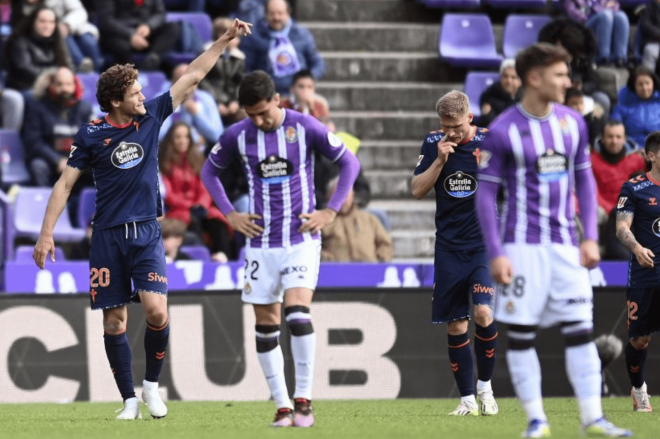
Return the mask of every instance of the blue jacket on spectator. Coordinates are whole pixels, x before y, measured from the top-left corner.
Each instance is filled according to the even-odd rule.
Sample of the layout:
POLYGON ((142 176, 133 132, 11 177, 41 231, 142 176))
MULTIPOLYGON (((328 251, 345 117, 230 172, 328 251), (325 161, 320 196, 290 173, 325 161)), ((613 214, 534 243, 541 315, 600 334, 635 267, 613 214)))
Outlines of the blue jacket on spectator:
POLYGON ((657 130, 660 125, 660 93, 656 89, 649 99, 642 99, 627 87, 623 87, 619 94, 619 103, 615 106, 610 119, 621 121, 624 125, 626 130, 626 135, 631 138, 639 145, 644 145, 646 136, 652 131, 657 130))
MULTIPOLYGON (((268 73, 274 80, 277 92, 288 95, 292 80, 293 74, 281 77, 275 77, 273 67, 268 55, 271 41, 271 30, 266 20, 261 20, 257 24, 248 38, 243 38, 239 47, 246 56, 246 73, 258 70, 262 70, 268 73)), ((300 26, 292 19, 290 32, 288 36, 298 56, 301 70, 309 69, 316 80, 320 79, 325 72, 325 64, 317 49, 315 41, 309 30, 300 26)))

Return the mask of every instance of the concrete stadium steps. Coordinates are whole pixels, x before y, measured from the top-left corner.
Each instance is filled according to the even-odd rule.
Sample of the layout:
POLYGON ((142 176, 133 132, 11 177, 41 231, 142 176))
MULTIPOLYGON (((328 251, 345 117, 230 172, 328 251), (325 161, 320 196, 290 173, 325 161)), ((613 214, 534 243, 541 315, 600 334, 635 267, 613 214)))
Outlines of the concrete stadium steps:
POLYGON ((327 67, 323 81, 371 81, 426 82, 463 82, 466 73, 466 69, 455 69, 440 60, 437 51, 412 53, 408 52, 362 52, 340 51, 321 52, 327 67))
POLYGON ((428 132, 438 128, 438 115, 434 112, 404 112, 348 111, 331 113, 332 119, 338 130, 350 133, 362 140, 383 140, 416 139, 428 132))
POLYGON ((371 140, 363 141, 358 151, 358 157, 362 166, 364 169, 395 170, 401 170, 408 169, 411 174, 417 163, 421 148, 423 138, 421 135, 419 140, 371 140))
POLYGON ((370 203, 368 207, 385 211, 388 215, 392 229, 401 231, 405 230, 410 231, 429 231, 433 232, 435 229, 435 201, 431 199, 416 200, 411 197, 407 200, 403 199, 397 200, 375 200, 370 203))
POLYGON ((412 198, 411 191, 411 182, 413 174, 411 168, 396 170, 390 170, 368 169, 364 168, 363 172, 364 176, 369 182, 371 189, 372 198, 377 199, 402 200, 409 200, 412 198))
POLYGON ((306 22, 301 23, 311 31, 315 39, 319 51, 355 51, 378 52, 388 51, 407 52, 424 52, 437 50, 439 28, 439 24, 397 23, 368 22, 356 24, 355 23, 315 22, 306 22))
POLYGON ((413 0, 306 0, 296 2, 296 18, 300 21, 356 22, 439 22, 440 10, 431 10, 413 0))
POLYGON ((419 258, 426 258, 434 256, 435 237, 435 230, 429 230, 414 231, 404 230, 393 230, 389 232, 393 242, 394 252, 394 257, 398 259, 419 258))
POLYGON ((444 94, 454 89, 463 90, 463 83, 407 82, 380 82, 366 81, 362 82, 320 81, 317 85, 317 92, 327 99, 332 114, 337 111, 433 111, 436 100, 444 94))

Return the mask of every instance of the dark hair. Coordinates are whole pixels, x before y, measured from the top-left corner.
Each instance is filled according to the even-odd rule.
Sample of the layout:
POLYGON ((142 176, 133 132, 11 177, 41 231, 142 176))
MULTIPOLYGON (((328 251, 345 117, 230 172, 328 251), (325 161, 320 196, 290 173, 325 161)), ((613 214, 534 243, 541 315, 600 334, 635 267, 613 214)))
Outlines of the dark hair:
POLYGON ((564 62, 568 65, 570 61, 570 56, 566 50, 561 47, 552 45, 547 43, 538 43, 528 47, 520 52, 516 58, 516 71, 524 86, 527 80, 527 74, 532 70, 536 68, 544 68, 560 62, 564 62))
POLYGON ((607 128, 612 127, 623 126, 624 128, 624 133, 625 131, 625 126, 622 122, 618 120, 610 119, 603 125, 602 131, 602 135, 604 135, 606 127, 607 128))
POLYGON ((133 84, 137 80, 138 72, 134 65, 130 64, 121 65, 117 64, 107 69, 100 77, 97 83, 96 97, 102 111, 106 112, 110 112, 112 108, 112 100, 123 101, 126 92, 133 84))
POLYGON ((566 90, 565 97, 565 102, 568 102, 570 98, 580 97, 584 97, 584 93, 581 89, 575 88, 569 88, 566 90))
POLYGON ((648 67, 644 65, 639 65, 632 71, 628 79, 627 84, 628 89, 634 93, 636 93, 635 86, 637 80, 640 76, 645 75, 650 77, 653 82, 653 86, 654 90, 657 90, 660 84, 658 78, 653 70, 648 67))
POLYGON ((189 148, 186 154, 186 160, 197 175, 200 172, 205 159, 203 155, 196 146, 193 139, 191 127, 185 122, 178 121, 172 124, 163 140, 160 144, 159 161, 159 168, 163 175, 169 176, 172 170, 173 165, 179 164, 179 155, 175 149, 174 134, 177 129, 182 126, 186 127, 188 131, 189 148))
POLYGON ((247 75, 243 78, 239 87, 238 98, 239 104, 243 107, 249 107, 255 105, 261 101, 264 100, 270 101, 275 94, 275 85, 273 81, 267 73, 261 70, 257 70, 247 75))
POLYGON ((40 4, 29 15, 19 22, 13 31, 8 41, 4 46, 4 56, 5 64, 8 66, 13 45, 17 38, 22 37, 32 39, 34 24, 39 14, 45 10, 51 11, 55 15, 56 23, 53 34, 49 39, 49 44, 54 51, 55 55, 55 62, 54 66, 63 67, 68 67, 67 56, 67 50, 64 45, 64 41, 61 37, 58 25, 59 21, 53 9, 40 4))
POLYGON ((660 147, 660 131, 653 131, 646 136, 644 147, 646 154, 652 153, 657 154, 660 147))
POLYGON ((300 70, 293 75, 291 85, 292 83, 292 86, 296 84, 298 80, 307 78, 311 79, 315 82, 315 79, 310 70, 305 69, 301 70, 300 70))

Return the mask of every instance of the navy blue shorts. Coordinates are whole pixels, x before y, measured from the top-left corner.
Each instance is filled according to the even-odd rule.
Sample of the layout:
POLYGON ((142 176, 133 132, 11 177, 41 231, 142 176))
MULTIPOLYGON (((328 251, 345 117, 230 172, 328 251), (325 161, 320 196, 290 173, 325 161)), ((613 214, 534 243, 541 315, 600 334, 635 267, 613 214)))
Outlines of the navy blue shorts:
POLYGON ((166 263, 160 223, 156 220, 136 223, 130 223, 106 229, 93 231, 89 261, 90 265, 90 300, 92 309, 108 309, 140 301, 138 292, 150 292, 167 295, 166 263))
POLYGON ((627 289, 628 325, 628 334, 631 339, 636 337, 649 335, 660 330, 660 287, 644 287, 630 288, 627 289))
POLYGON ((493 308, 494 298, 494 285, 488 269, 488 261, 484 247, 466 250, 446 250, 436 249, 434 265, 434 281, 432 309, 432 323, 447 323, 470 318, 470 298, 473 305, 483 305, 493 308))

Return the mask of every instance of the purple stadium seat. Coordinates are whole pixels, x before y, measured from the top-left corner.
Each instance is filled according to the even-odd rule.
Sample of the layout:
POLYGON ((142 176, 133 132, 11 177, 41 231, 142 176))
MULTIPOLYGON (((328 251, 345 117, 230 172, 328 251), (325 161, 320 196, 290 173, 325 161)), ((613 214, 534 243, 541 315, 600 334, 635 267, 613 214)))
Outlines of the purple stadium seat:
MULTIPOLYGON (((34 264, 33 255, 34 248, 31 246, 19 246, 16 250, 14 260, 15 262, 26 263, 30 263, 34 264)), ((56 262, 61 262, 65 260, 64 250, 60 247, 55 247, 55 256, 56 262)))
POLYGON ((95 202, 96 188, 86 188, 81 191, 79 198, 77 216, 77 223, 78 227, 84 229, 90 225, 93 216, 95 212, 95 202))
POLYGON ((166 91, 169 83, 165 74, 159 71, 155 71, 151 72, 139 72, 138 81, 142 87, 142 92, 147 100, 153 99, 166 91))
MULTIPOLYGON (((47 203, 51 193, 51 188, 43 188, 23 187, 18 191, 13 208, 12 238, 8 242, 13 243, 15 237, 26 237, 35 240, 39 237, 42 223, 46 209, 47 203)), ((84 229, 77 229, 73 227, 70 221, 67 207, 65 207, 55 227, 53 236, 56 242, 76 242, 82 240, 86 234, 84 229)))
POLYGON ((552 19, 548 16, 544 15, 519 15, 511 14, 507 16, 504 29, 503 44, 503 50, 505 58, 514 58, 519 51, 537 42, 540 29, 552 19))
POLYGON ((430 8, 479 8, 481 0, 422 0, 421 3, 430 8))
POLYGON ((649 3, 649 0, 619 0, 620 5, 623 7, 630 7, 632 8, 640 5, 649 3))
POLYGON ((196 245, 194 246, 184 246, 180 247, 180 251, 191 257, 191 258, 195 260, 199 260, 205 262, 211 262, 212 260, 211 255, 209 250, 206 246, 200 245, 196 245))
POLYGON ((0 155, 2 186, 8 186, 14 184, 22 184, 30 181, 30 175, 26 167, 23 146, 18 132, 10 130, 0 130, 0 155))
POLYGON ((101 110, 96 97, 96 85, 99 78, 99 74, 95 72, 91 72, 89 73, 80 73, 76 75, 80 80, 83 86, 83 95, 82 99, 88 102, 92 105, 93 109, 95 115, 99 116, 104 114, 101 110))
POLYGON ((536 8, 541 9, 545 8, 547 4, 547 0, 482 0, 484 4, 487 4, 495 8, 536 8))
POLYGON ((171 22, 186 21, 191 23, 196 29, 199 35, 204 42, 208 42, 212 39, 213 31, 213 26, 210 18, 206 13, 183 12, 170 12, 166 14, 166 21, 171 22))
POLYGON ((494 82, 499 80, 499 72, 468 72, 466 77, 464 89, 469 98, 470 104, 470 110, 474 115, 476 117, 480 116, 480 107, 479 103, 480 97, 484 90, 494 82))
POLYGON ((465 67, 498 68, 503 58, 497 53, 491 21, 488 16, 483 14, 460 14, 446 13, 443 17, 439 39, 439 51, 440 57, 454 67, 465 67))

